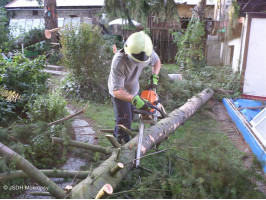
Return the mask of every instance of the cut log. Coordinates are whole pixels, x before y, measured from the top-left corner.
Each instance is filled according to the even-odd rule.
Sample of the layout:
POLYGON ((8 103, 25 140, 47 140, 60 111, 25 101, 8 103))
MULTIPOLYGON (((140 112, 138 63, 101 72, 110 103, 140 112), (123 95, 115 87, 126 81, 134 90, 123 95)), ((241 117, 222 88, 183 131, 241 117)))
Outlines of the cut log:
POLYGON ((105 199, 113 193, 113 189, 111 185, 109 184, 105 184, 99 192, 95 198, 96 199, 105 199))
POLYGON ((35 167, 28 161, 15 152, 11 149, 0 143, 0 155, 4 156, 10 159, 15 163, 16 167, 24 171, 28 176, 34 180, 39 184, 42 186, 46 186, 48 188, 48 192, 53 196, 57 198, 63 199, 66 196, 66 192, 63 190, 35 167))
MULTIPOLYGON (((54 169, 56 170, 38 170, 43 173, 48 177, 63 178, 73 178, 84 179, 88 176, 89 172, 90 171, 74 171, 64 170, 60 170, 54 169)), ((4 173, 0 173, 0 180, 1 182, 11 180, 17 178, 29 178, 29 177, 26 173, 21 170, 17 170, 17 171, 6 172, 4 173)))
MULTIPOLYGON (((74 187, 71 194, 71 198, 80 199, 88 199, 95 198, 101 191, 105 184, 110 184, 112 187, 114 189, 128 173, 134 165, 136 154, 137 143, 138 139, 138 135, 126 144, 121 147, 119 158, 117 160, 117 153, 114 151, 111 156, 98 167, 84 180, 74 187), (121 169, 113 176, 110 174, 110 170, 118 163, 123 163, 124 167, 121 169)), ((143 155, 149 151, 152 147, 168 138, 170 134, 174 133, 175 130, 187 120, 204 104, 210 99, 214 92, 210 89, 206 89, 200 93, 187 101, 183 106, 177 109, 170 113, 168 117, 163 119, 156 124, 144 130, 143 142, 141 151, 141 155, 143 155)))

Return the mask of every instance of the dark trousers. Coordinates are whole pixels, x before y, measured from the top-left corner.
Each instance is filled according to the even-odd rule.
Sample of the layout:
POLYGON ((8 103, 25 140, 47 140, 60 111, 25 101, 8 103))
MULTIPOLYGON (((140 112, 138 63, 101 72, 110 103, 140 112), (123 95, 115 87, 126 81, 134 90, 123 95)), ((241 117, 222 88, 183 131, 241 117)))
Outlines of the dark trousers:
POLYGON ((114 97, 112 97, 112 100, 115 113, 116 123, 114 133, 114 135, 117 139, 119 143, 125 143, 129 141, 130 140, 130 136, 116 125, 121 124, 131 130, 131 125, 134 113, 133 115, 133 112, 134 108, 130 102, 127 102, 114 97))

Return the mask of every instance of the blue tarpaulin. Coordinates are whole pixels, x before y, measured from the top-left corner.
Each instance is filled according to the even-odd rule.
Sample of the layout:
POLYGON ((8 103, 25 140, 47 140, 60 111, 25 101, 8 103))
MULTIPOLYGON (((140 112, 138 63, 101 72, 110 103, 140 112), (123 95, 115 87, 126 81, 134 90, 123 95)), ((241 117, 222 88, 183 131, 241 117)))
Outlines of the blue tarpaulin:
MULTIPOLYGON (((252 107, 261 106, 262 104, 261 102, 257 101, 243 99, 239 99, 235 101, 227 99, 223 99, 223 102, 228 112, 228 113, 242 134, 245 140, 249 145, 259 161, 261 162, 264 171, 266 174, 266 154, 265 149, 261 146, 257 140, 250 131, 250 130, 240 118, 238 114, 237 113, 238 111, 231 106, 229 102, 235 103, 235 107, 252 107)), ((253 118, 256 113, 257 112, 249 112, 253 110, 245 109, 243 109, 244 113, 243 114, 248 118, 253 118)))
MULTIPOLYGON (((262 103, 258 101, 251 100, 245 99, 238 99, 232 102, 234 103, 234 104, 237 108, 252 107, 262 106, 262 103)), ((241 112, 241 113, 245 115, 247 120, 250 121, 262 110, 256 109, 251 110, 249 109, 243 109, 239 111, 241 112)))

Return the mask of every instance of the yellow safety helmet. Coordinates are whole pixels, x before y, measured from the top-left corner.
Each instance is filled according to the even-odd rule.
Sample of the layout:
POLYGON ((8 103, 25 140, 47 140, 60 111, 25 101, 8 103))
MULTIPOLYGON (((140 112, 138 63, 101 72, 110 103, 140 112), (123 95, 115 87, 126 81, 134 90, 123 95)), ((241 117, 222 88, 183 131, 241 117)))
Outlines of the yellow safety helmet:
POLYGON ((150 58, 153 48, 152 42, 149 36, 142 31, 141 32, 137 32, 130 35, 126 42, 124 46, 124 49, 127 55, 128 55, 134 60, 142 63, 147 62, 151 59, 150 58))

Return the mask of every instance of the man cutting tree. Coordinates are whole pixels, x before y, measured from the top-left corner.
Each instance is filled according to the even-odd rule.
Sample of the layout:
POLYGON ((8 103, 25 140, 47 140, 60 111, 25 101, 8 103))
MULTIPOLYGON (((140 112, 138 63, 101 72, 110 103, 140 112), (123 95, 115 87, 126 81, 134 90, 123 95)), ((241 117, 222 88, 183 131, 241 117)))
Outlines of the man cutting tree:
POLYGON ((133 114, 134 107, 139 110, 150 110, 150 102, 140 98, 139 94, 139 77, 144 67, 148 66, 148 65, 152 67, 152 74, 148 83, 150 89, 156 88, 158 82, 161 65, 160 59, 153 49, 152 41, 148 35, 141 31, 142 32, 137 32, 130 35, 125 44, 123 49, 117 52, 113 57, 111 69, 108 81, 109 92, 112 97, 113 104, 115 113, 116 123, 114 135, 117 139, 119 143, 127 142, 130 140, 130 136, 116 125, 122 124, 129 129, 131 129, 131 125, 133 114))

